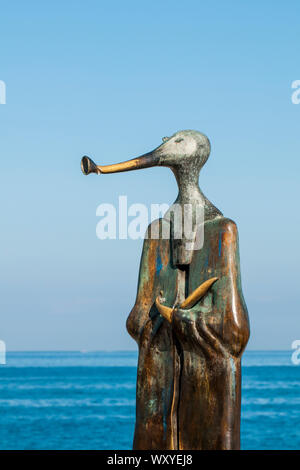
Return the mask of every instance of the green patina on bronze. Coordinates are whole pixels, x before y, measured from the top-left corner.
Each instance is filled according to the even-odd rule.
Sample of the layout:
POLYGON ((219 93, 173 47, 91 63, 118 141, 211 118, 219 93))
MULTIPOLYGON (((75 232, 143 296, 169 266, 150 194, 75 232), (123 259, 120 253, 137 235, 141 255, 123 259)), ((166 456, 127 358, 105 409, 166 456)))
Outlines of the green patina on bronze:
MULTIPOLYGON (((164 140, 163 144, 153 151, 142 157, 141 168, 159 165, 171 168, 177 180, 179 190, 176 205, 190 204, 193 216, 199 206, 204 208, 203 244, 200 248, 195 245, 195 234, 200 227, 195 227, 194 237, 176 240, 171 236, 168 240, 162 237, 162 229, 166 228, 173 234, 173 219, 169 212, 164 218, 155 221, 149 226, 144 243, 141 261, 136 302, 127 320, 127 330, 139 345, 136 403, 136 422, 133 449, 238 449, 240 445, 241 363, 241 356, 249 337, 248 315, 241 288, 237 226, 233 221, 224 217, 203 194, 198 185, 199 172, 211 152, 208 138, 197 131, 181 131, 164 140), (201 299, 191 309, 182 309, 178 305, 202 283, 213 277, 219 278, 201 299), (173 309, 171 324, 160 314, 154 301, 162 290, 163 304, 173 309), (152 239, 151 234, 159 229, 160 237, 152 239), (191 241, 193 249, 187 249, 187 241, 191 241)), ((106 172, 92 162, 85 160, 83 172, 106 172)), ((138 159, 126 163, 126 169, 139 169, 138 159)), ((115 171, 126 171, 122 168, 118 164, 115 171)), ((114 172, 114 165, 110 165, 109 172, 114 172)))

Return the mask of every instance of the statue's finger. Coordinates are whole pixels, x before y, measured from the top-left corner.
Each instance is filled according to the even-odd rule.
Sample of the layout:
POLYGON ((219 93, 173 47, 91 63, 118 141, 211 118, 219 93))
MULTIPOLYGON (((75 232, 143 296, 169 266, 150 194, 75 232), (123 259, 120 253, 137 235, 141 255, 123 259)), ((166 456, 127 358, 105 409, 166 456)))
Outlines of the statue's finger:
POLYGON ((167 321, 171 323, 172 322, 173 310, 172 308, 165 306, 160 303, 160 300, 158 296, 155 301, 155 304, 159 312, 167 321))
POLYGON ((180 307, 184 309, 192 308, 207 292, 212 285, 218 280, 218 277, 213 277, 204 282, 187 297, 183 302, 180 307))

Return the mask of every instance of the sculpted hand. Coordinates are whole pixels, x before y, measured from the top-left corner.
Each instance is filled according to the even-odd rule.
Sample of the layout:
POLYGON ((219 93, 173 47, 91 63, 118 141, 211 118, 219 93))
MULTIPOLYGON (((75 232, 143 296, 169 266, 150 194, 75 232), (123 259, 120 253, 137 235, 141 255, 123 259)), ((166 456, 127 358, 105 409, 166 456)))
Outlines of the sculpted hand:
POLYGON ((211 308, 209 301, 206 305, 205 299, 203 305, 198 304, 189 309, 183 309, 179 307, 174 307, 172 318, 172 323, 174 330, 184 349, 191 350, 201 350, 203 354, 211 357, 209 358, 228 355, 229 351, 221 335, 217 333, 219 322, 211 308))
MULTIPOLYGON (((180 306, 181 309, 189 309, 195 305, 207 292, 209 289, 218 279, 217 277, 213 277, 203 283, 191 294, 184 300, 180 306)), ((161 302, 162 299, 159 297, 157 297, 155 303, 159 313, 171 323, 173 314, 175 308, 171 308, 163 305, 161 302)))
POLYGON ((173 308, 167 307, 161 303, 162 299, 158 296, 155 302, 156 306, 160 314, 172 324, 175 331, 182 344, 187 348, 200 348, 205 355, 214 356, 219 355, 223 356, 228 354, 229 352, 225 342, 217 332, 221 318, 212 311, 210 302, 206 302, 206 298, 200 305, 199 300, 207 294, 211 286, 216 282, 218 278, 212 278, 199 286, 181 305, 177 305, 173 308))

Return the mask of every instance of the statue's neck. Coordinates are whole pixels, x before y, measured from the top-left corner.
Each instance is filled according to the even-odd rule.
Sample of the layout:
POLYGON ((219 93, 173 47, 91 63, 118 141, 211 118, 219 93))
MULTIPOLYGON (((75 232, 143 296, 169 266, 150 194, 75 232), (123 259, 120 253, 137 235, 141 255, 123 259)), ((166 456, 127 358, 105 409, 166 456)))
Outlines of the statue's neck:
POLYGON ((194 249, 198 249, 195 244, 197 237, 199 223, 202 225, 202 220, 207 221, 213 219, 221 214, 205 196, 200 189, 198 182, 200 170, 196 166, 190 165, 171 167, 177 181, 179 193, 173 206, 166 213, 165 217, 171 221, 171 227, 172 261, 175 266, 189 265, 191 263, 194 249), (179 220, 181 224, 178 237, 176 230, 178 220, 173 210, 175 204, 180 205, 183 212, 181 212, 182 216, 179 220), (190 231, 187 233, 185 232, 187 226, 190 231), (199 208, 202 208, 202 212, 199 212, 199 208), (203 216, 203 220, 198 218, 203 216), (187 242, 189 246, 187 249, 187 242))
POLYGON ((200 169, 192 166, 193 165, 182 165, 171 168, 176 178, 177 183, 178 187, 178 195, 176 199, 175 203, 182 204, 203 205, 205 209, 205 220, 211 219, 217 216, 221 216, 222 214, 205 196, 202 192, 199 186, 199 177, 200 169))
POLYGON ((199 176, 199 170, 194 170, 188 166, 180 166, 171 169, 175 175, 178 187, 178 195, 176 201, 176 203, 184 204, 196 202, 198 203, 205 202, 205 198, 199 187, 199 182, 198 184, 199 176))

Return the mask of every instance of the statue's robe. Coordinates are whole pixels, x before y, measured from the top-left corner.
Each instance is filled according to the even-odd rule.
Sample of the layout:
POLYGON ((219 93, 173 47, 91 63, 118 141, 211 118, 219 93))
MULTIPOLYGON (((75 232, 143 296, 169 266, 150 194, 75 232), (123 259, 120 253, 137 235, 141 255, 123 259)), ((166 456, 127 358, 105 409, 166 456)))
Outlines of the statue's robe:
MULTIPOLYGON (((241 288, 237 229, 234 222, 223 217, 217 217, 204 223, 204 243, 202 249, 194 251, 187 277, 187 294, 191 293, 203 282, 212 277, 220 278, 192 310, 175 310, 171 324, 160 315, 154 302, 162 289, 165 300, 164 305, 173 306, 177 296, 178 268, 172 264, 171 240, 145 238, 141 262, 136 302, 127 320, 128 333, 138 342, 139 352, 137 379, 136 422, 133 449, 238 449, 240 444, 241 356, 249 337, 248 315, 241 288)), ((163 218, 152 223, 148 230, 154 230, 163 223, 163 218)))

